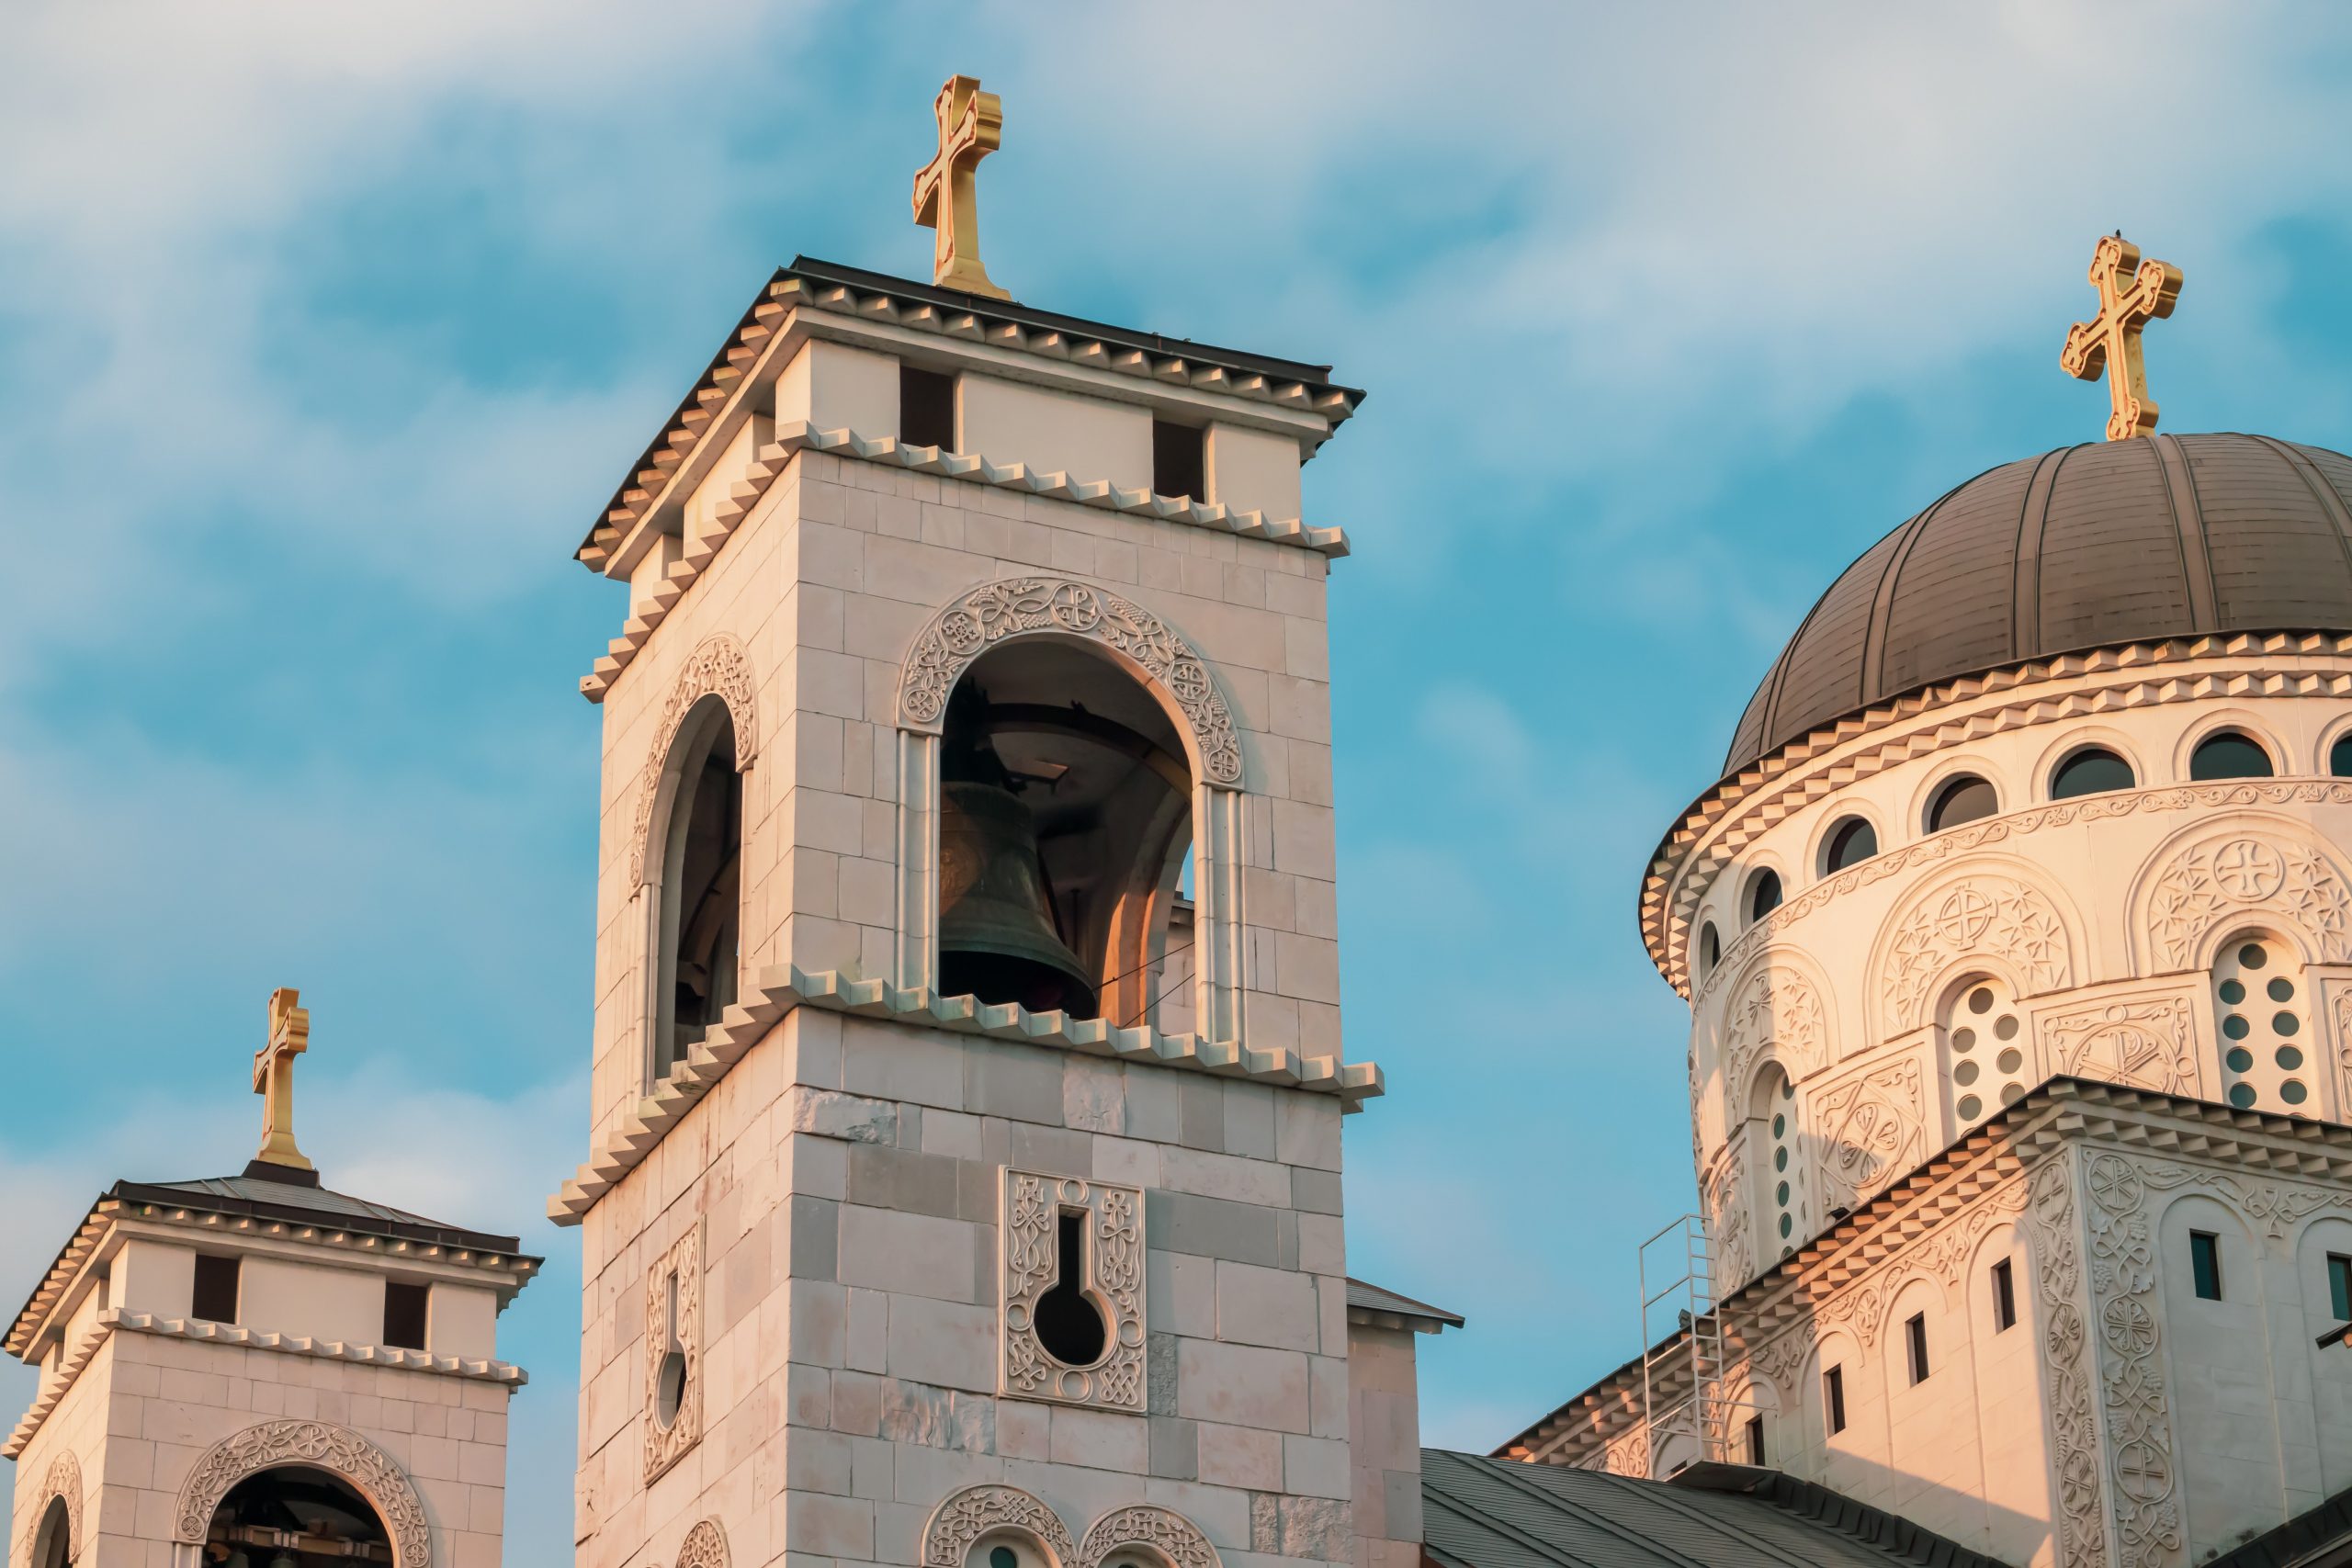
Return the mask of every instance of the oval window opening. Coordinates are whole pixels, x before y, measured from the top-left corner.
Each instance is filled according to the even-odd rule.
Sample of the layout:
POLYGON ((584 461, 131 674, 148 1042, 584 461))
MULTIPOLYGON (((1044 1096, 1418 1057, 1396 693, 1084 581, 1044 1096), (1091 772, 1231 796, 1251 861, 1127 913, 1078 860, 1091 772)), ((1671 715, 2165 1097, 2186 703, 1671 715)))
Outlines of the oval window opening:
POLYGON ((2134 788, 2137 781, 2129 762, 2112 750, 2093 746, 2075 752, 2062 762, 2052 777, 2051 796, 2053 800, 2134 788))

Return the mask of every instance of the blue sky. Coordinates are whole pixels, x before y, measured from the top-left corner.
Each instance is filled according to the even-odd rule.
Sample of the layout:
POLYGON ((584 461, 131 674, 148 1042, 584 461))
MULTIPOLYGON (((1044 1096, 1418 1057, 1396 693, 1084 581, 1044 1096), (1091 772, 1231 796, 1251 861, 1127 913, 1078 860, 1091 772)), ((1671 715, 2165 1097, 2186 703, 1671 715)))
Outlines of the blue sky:
POLYGON ((1635 1348, 1634 1245, 1691 1204, 1680 1006, 1643 958, 1633 920, 1639 867, 1674 812, 1709 782, 1751 686, 1819 588, 1872 538, 1968 474, 2102 430, 2106 397, 2056 369, 2096 236, 2117 228, 2188 273, 2177 314, 2150 333, 2149 370, 2167 430, 2244 429, 2352 446, 2352 14, 2323 7, 1309 6, 403 4, 76 5, 21 0, 0 13, 0 453, 9 594, 0 635, 0 1053, 18 1089, 0 1100, 0 1291, 16 1302, 104 1182, 233 1169, 258 1130, 245 1076, 272 986, 299 984, 315 1016, 301 1093, 303 1138, 335 1185, 526 1237, 550 1262, 503 1328, 535 1381, 517 1406, 508 1560, 522 1568, 568 1562, 577 1250, 538 1214, 584 1146, 597 716, 574 688, 624 608, 568 551, 773 265, 797 253, 917 276, 931 254, 906 205, 941 79, 965 70, 1004 96, 1006 144, 982 173, 984 251, 993 276, 1033 305, 1334 365, 1372 399, 1307 471, 1308 521, 1350 528, 1331 601, 1344 975, 1351 1054, 1385 1066, 1391 1095, 1349 1124, 1349 1241, 1354 1271, 1465 1312, 1471 1327, 1424 1349, 1425 1433, 1464 1447, 1496 1441, 1635 1348))

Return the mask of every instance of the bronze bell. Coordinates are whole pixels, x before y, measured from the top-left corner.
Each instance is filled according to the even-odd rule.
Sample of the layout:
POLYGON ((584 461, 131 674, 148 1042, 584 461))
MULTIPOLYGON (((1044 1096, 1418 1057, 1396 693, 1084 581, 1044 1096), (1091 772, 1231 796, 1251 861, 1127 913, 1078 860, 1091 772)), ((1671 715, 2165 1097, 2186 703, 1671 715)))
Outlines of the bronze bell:
POLYGON ((940 991, 946 996, 971 994, 986 1004, 1017 1002, 1034 1011, 1063 1010, 1076 1018, 1093 1018, 1098 1010, 1093 980, 1057 931, 1047 899, 1033 817, 1028 807, 1008 789, 992 782, 943 780, 940 821, 940 991))

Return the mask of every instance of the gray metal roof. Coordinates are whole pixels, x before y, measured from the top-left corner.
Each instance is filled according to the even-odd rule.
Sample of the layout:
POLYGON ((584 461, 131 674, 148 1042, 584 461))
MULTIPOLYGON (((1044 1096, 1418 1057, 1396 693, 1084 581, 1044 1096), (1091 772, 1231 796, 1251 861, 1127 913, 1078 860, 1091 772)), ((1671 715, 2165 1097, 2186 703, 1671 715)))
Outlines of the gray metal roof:
POLYGON ((1351 1277, 1347 1279, 1346 1306, 1351 1310, 1419 1321, 1414 1326, 1426 1323, 1425 1332, 1438 1332, 1442 1326, 1462 1327, 1465 1320, 1458 1314, 1402 1295, 1351 1277))
POLYGON ((519 1236, 475 1231, 319 1187, 246 1175, 156 1183, 118 1182, 107 1196, 130 1201, 170 1205, 204 1211, 322 1223, 339 1229, 467 1248, 494 1254, 519 1254, 519 1236))
POLYGON ((1776 1472, 1724 1465, 1693 1466, 1668 1483, 1424 1449, 1422 1489, 1425 1551, 1443 1568, 2000 1568, 2001 1564, 1884 1512, 1776 1472))
POLYGON ((2247 434, 2200 434, 2105 442, 2064 448, 1996 468, 1962 485, 1866 550, 1822 595, 1759 686, 1734 734, 1724 770, 1726 776, 1816 728, 1921 686, 2055 654, 2118 644, 2223 632, 2352 630, 2352 458, 2326 450, 2247 434))

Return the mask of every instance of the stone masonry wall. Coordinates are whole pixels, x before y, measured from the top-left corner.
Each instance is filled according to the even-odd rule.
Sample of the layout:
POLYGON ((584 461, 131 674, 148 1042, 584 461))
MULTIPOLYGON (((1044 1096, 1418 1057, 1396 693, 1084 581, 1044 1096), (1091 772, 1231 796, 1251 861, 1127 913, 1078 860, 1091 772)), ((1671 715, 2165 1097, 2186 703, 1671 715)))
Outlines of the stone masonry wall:
POLYGON ((1074 1537, 1110 1506, 1151 1502, 1177 1510, 1204 1531, 1229 1568, 1350 1558, 1348 1354, 1340 1171, 1340 1104, 1330 1097, 803 1009, 786 1016, 585 1219, 580 1565, 599 1568, 669 1561, 697 1519, 718 1518, 737 1568, 777 1560, 916 1564, 925 1518, 956 1488, 984 1481, 1023 1486, 1056 1510, 1074 1537), (1007 1165, 1146 1188, 1148 1413, 1129 1416, 996 1394, 999 1173, 1007 1165), (650 1486, 645 1482, 647 1270, 694 1226, 702 1226, 702 1438, 650 1486))

